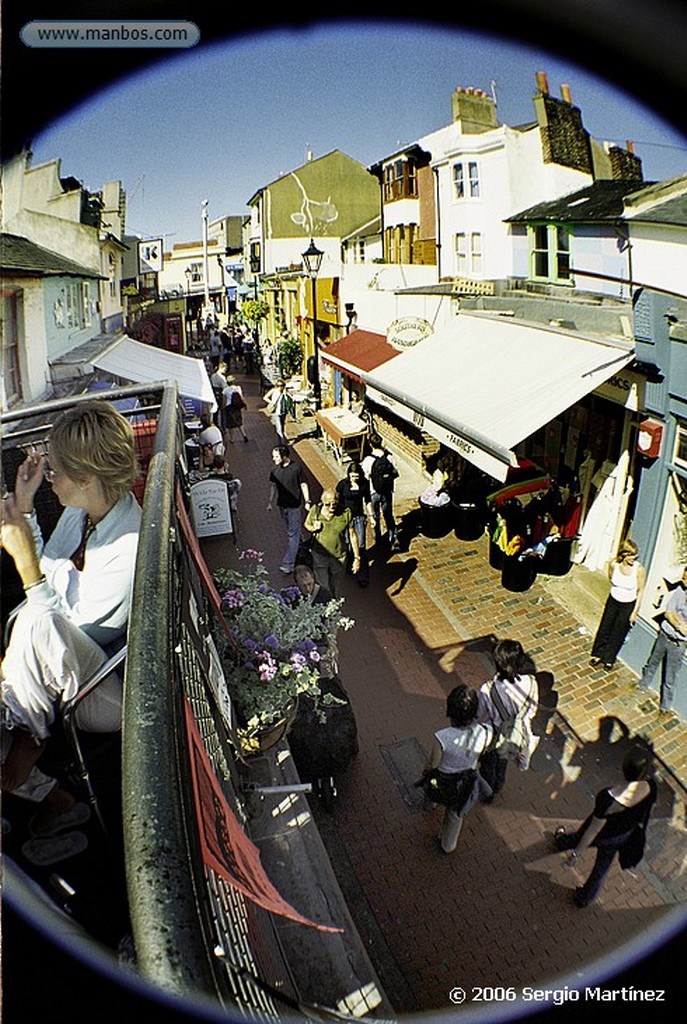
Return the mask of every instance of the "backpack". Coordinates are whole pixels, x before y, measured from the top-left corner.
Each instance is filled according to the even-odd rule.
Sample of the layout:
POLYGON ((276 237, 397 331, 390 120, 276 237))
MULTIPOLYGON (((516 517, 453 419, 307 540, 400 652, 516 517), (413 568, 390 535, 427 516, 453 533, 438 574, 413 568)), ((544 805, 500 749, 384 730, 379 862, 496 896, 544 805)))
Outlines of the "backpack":
POLYGON ((243 398, 238 390, 234 390, 231 396, 230 404, 232 408, 241 410, 246 408, 246 404, 243 398))
POLYGON ((387 495, 392 493, 394 480, 398 477, 399 473, 390 460, 386 452, 382 455, 377 457, 372 464, 370 472, 370 480, 373 488, 376 493, 382 495, 387 495))
POLYGON ((518 762, 524 771, 529 765, 529 752, 531 737, 529 726, 525 721, 525 715, 531 705, 532 699, 528 693, 524 704, 513 713, 509 714, 494 682, 490 689, 490 697, 500 716, 501 722, 493 749, 505 760, 518 762))

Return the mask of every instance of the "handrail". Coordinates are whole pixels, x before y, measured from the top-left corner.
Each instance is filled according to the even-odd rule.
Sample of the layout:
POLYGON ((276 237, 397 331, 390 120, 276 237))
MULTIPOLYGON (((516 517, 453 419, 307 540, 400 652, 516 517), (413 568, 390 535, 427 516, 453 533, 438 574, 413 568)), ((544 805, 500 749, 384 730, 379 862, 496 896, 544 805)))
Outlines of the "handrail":
POLYGON ((130 629, 124 693, 123 734, 123 827, 130 914, 139 969, 147 979, 172 992, 185 993, 195 990, 217 997, 216 985, 201 927, 184 816, 179 767, 181 755, 179 729, 183 729, 180 708, 181 692, 175 684, 174 646, 171 600, 174 488, 177 441, 177 385, 165 387, 148 476, 131 612, 136 629, 130 629))
POLYGON ((113 401, 145 395, 161 390, 167 386, 164 380, 145 384, 127 385, 118 387, 114 386, 109 390, 87 392, 77 395, 73 395, 17 408, 3 412, 0 419, 3 424, 17 422, 27 419, 34 419, 40 416, 50 416, 88 401, 98 400, 113 401))

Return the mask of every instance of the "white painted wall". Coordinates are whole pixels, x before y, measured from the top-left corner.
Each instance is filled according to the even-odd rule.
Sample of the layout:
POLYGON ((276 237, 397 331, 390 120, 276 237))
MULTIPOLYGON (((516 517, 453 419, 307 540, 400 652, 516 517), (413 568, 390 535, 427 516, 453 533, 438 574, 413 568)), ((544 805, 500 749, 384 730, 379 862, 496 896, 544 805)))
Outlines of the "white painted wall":
POLYGON ((575 191, 591 182, 591 175, 543 162, 540 136, 537 127, 521 131, 504 126, 476 135, 463 135, 455 123, 419 139, 419 144, 432 153, 432 165, 438 175, 437 190, 441 252, 440 277, 466 276, 477 280, 505 278, 514 272, 515 251, 506 218, 538 203, 575 191), (460 269, 456 260, 455 237, 465 233, 468 255, 471 250, 470 235, 481 234, 482 262, 479 270, 468 260, 466 270, 460 269), (458 161, 465 165, 466 194, 462 199, 455 196, 453 169, 458 161), (480 188, 478 197, 470 197, 467 166, 470 161, 478 163, 480 188))
POLYGON ((629 220, 632 249, 632 271, 634 280, 646 285, 652 285, 687 297, 687 228, 675 226, 646 224, 636 224, 629 220))

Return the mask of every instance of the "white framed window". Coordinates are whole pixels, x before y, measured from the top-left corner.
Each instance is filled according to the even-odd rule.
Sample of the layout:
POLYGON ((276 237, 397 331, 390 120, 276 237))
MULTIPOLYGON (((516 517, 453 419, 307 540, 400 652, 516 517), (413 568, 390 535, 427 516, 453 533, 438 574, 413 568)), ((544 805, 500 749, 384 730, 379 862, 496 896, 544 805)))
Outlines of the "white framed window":
POLYGON ((84 281, 82 284, 82 310, 82 324, 85 328, 91 326, 91 303, 90 282, 84 281))
POLYGON ((454 194, 455 198, 460 199, 465 197, 465 178, 463 165, 462 163, 458 163, 453 166, 453 174, 454 194))
POLYGON ((71 282, 65 286, 66 312, 66 325, 68 329, 80 328, 81 298, 79 283, 71 282))
POLYGON ((677 427, 675 445, 674 456, 673 460, 676 465, 687 470, 687 423, 678 423, 677 427))
POLYGON ((481 274, 483 270, 483 258, 482 237, 482 233, 472 232, 470 238, 470 254, 471 272, 474 274, 481 274))
POLYGON ((530 245, 531 276, 536 279, 561 282, 569 282, 571 278, 570 241, 570 234, 567 229, 560 225, 534 225, 528 229, 530 245))
POLYGON ((480 195, 479 167, 476 161, 469 161, 468 166, 469 193, 472 198, 478 198, 480 195))
POLYGON ((455 235, 455 250, 456 276, 465 276, 468 272, 467 237, 465 233, 459 233, 455 235))
POLYGON ((454 196, 456 199, 473 198, 479 198, 481 193, 480 184, 479 166, 477 161, 469 161, 465 162, 458 162, 453 165, 453 180, 454 196))
POLYGON ((109 295, 111 299, 115 299, 117 295, 117 289, 116 284, 117 272, 116 259, 114 253, 108 253, 108 269, 109 291, 109 295))
POLYGON ((24 334, 23 325, 23 291, 14 291, 3 296, 3 311, 4 329, 2 333, 2 356, 4 371, 1 386, 4 401, 8 406, 21 400, 23 395, 20 355, 20 346, 24 334))

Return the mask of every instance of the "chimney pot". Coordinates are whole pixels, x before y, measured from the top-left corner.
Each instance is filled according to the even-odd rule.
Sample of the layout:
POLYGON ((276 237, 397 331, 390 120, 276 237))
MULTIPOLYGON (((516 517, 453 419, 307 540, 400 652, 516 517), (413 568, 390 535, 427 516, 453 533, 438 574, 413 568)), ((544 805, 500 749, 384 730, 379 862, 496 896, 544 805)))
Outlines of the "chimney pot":
POLYGON ((549 95, 549 90, 547 77, 546 73, 542 71, 538 71, 536 74, 536 79, 538 88, 541 93, 545 95, 549 95))
POLYGON ((635 152, 635 145, 633 140, 627 140, 626 145, 627 151, 634 154, 635 152))
POLYGON ((570 87, 568 84, 561 84, 561 96, 563 100, 567 103, 572 104, 572 99, 570 87))

